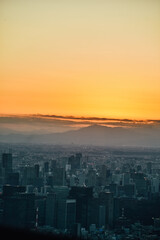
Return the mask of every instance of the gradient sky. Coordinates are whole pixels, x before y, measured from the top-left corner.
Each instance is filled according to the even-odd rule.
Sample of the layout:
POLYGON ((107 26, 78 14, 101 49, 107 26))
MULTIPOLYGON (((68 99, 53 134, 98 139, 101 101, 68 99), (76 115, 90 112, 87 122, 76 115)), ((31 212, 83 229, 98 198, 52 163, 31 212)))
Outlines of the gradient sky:
POLYGON ((1 50, 0 59, 0 113, 10 114, 14 113, 19 114, 54 114, 84 116, 109 117, 147 119, 160 119, 160 0, 154 0, 76 0, 26 0, 0 0, 0 25, 1 31, 0 46, 1 50))

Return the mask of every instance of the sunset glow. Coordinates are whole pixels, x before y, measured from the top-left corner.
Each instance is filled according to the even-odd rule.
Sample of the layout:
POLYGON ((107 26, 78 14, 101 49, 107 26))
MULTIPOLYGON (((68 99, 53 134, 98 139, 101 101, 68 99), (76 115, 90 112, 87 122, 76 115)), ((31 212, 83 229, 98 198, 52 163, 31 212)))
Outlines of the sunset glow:
POLYGON ((118 118, 151 119, 160 119, 160 1, 156 0, 133 0, 93 1, 95 0, 78 1, 24 0, 2 0, 0 3, 0 23, 2 35, 1 39, 0 72, 0 113, 9 114, 55 114, 79 116, 111 117, 118 118))

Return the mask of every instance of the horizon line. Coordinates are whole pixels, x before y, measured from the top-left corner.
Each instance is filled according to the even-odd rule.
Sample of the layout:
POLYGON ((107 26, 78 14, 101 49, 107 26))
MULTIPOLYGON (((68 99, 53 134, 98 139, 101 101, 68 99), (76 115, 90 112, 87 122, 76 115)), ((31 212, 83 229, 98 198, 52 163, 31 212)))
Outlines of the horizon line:
POLYGON ((160 119, 156 119, 142 118, 127 118, 107 117, 89 116, 85 116, 79 115, 81 116, 75 115, 67 115, 51 114, 31 113, 0 113, 0 117, 35 117, 35 118, 37 117, 58 119, 69 120, 76 120, 87 121, 85 120, 94 121, 114 121, 131 122, 137 122, 141 123, 154 122, 160 123, 160 119))

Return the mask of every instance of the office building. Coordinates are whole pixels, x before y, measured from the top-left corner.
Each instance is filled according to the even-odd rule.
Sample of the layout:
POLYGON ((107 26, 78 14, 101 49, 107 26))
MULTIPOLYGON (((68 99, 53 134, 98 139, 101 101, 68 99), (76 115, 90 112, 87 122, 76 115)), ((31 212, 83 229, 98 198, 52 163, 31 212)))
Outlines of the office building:
POLYGON ((76 200, 74 199, 67 199, 66 202, 66 210, 65 223, 65 227, 68 231, 72 232, 70 231, 72 230, 74 225, 76 222, 76 200))
POLYGON ((45 220, 46 218, 45 225, 47 225, 52 227, 56 227, 56 194, 54 193, 48 193, 46 199, 46 207, 45 220))

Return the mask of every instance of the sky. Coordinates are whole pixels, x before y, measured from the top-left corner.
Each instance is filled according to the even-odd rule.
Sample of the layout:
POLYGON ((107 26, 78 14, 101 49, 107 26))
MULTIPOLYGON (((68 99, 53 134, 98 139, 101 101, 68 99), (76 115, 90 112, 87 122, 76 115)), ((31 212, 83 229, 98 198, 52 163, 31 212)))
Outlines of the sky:
POLYGON ((0 114, 35 114, 72 116, 120 118, 139 119, 160 119, 160 0, 83 0, 79 1, 71 0, 0 0, 0 27, 1 31, 0 42, 0 114))

